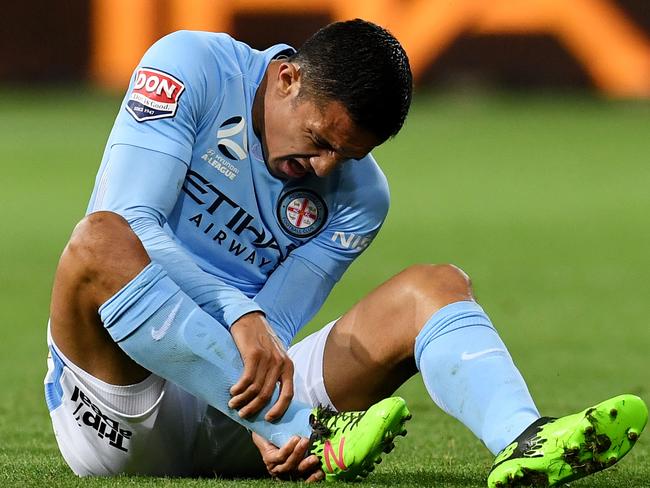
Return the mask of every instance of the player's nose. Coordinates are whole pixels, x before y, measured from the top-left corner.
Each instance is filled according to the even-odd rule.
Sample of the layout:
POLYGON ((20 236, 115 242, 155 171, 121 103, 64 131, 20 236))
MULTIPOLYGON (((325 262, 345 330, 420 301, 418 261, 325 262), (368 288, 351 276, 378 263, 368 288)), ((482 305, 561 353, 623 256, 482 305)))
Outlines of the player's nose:
POLYGON ((327 155, 323 154, 318 156, 311 157, 309 161, 312 168, 315 174, 319 177, 325 177, 331 173, 340 163, 341 159, 335 155, 327 155))

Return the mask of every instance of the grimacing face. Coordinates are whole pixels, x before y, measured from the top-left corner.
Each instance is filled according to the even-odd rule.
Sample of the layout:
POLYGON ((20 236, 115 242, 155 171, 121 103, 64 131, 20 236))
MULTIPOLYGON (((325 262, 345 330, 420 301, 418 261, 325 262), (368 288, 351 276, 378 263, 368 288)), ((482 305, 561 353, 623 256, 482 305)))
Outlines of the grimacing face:
POLYGON ((367 155, 379 142, 375 136, 357 126, 351 119, 343 105, 337 101, 317 103, 307 94, 300 94, 301 80, 300 68, 295 64, 284 60, 274 65, 270 65, 264 102, 264 119, 261 137, 267 165, 271 174, 280 179, 298 179, 312 173, 319 177, 325 177, 341 163, 350 159, 360 159, 367 155))

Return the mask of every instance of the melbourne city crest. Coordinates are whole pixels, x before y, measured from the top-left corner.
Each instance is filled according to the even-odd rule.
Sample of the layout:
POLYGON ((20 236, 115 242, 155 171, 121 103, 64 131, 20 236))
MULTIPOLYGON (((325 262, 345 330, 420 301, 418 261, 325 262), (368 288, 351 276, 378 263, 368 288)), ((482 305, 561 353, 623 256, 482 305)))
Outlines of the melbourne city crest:
POLYGON ((290 190, 282 196, 278 202, 277 213, 278 219, 284 231, 290 235, 296 237, 310 237, 319 231, 323 226, 327 217, 327 208, 322 198, 313 191, 304 189, 290 190))

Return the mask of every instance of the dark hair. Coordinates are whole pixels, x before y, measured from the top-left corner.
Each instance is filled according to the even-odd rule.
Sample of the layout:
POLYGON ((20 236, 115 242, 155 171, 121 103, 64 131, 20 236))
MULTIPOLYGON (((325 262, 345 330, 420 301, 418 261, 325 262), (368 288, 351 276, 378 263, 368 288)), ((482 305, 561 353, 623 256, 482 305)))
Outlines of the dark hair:
POLYGON ((412 93, 412 76, 407 55, 398 41, 384 28, 361 19, 332 23, 321 29, 308 39, 291 59, 299 65, 304 76, 305 91, 318 102, 335 101, 341 102, 357 125, 378 137, 382 142, 397 134, 403 125, 410 106, 412 93))

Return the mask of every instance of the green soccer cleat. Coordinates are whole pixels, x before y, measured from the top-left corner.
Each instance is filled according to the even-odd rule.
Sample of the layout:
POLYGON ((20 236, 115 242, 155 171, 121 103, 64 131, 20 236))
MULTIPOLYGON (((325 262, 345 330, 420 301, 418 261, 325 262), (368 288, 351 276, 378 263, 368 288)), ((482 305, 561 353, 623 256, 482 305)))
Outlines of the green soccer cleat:
POLYGON ((310 420, 313 431, 310 441, 310 452, 318 456, 327 481, 353 481, 360 477, 366 477, 374 468, 374 464, 381 462, 381 452, 389 453, 394 447, 393 439, 399 435, 406 435, 405 423, 411 416, 404 400, 399 397, 392 397, 379 402, 365 411, 337 413, 328 408, 320 407, 313 410, 310 420))
POLYGON ((643 400, 633 395, 621 395, 605 401, 582 412, 556 419, 545 417, 539 419, 530 426, 514 441, 497 455, 488 478, 488 487, 493 488, 528 486, 554 486, 574 480, 604 469, 614 464, 630 451, 646 424, 648 417, 648 410, 643 400))

